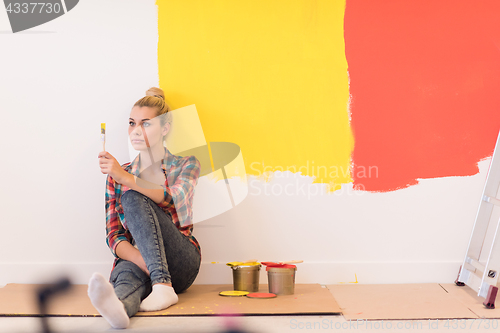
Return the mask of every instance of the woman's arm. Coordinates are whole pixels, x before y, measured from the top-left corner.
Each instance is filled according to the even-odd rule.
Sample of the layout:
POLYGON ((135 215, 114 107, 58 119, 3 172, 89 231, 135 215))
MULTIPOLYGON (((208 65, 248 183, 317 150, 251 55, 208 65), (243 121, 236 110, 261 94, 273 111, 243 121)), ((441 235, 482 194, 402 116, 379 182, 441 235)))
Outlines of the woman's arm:
POLYGON ((130 232, 123 227, 119 219, 116 208, 115 182, 109 174, 106 181, 105 201, 106 221, 106 242, 114 256, 118 257, 115 250, 118 244, 122 242, 130 242, 132 239, 130 232))
MULTIPOLYGON (((134 263, 149 276, 149 272, 143 258, 138 249, 131 245, 132 238, 130 232, 124 228, 119 220, 116 210, 115 182, 118 182, 112 176, 110 172, 107 172, 109 166, 107 158, 106 159, 103 153, 99 154, 101 170, 103 174, 108 174, 106 182, 106 190, 105 195, 106 203, 105 207, 106 213, 106 241, 114 256, 120 258, 130 261, 134 263), (105 160, 103 164, 103 159, 105 160)), ((121 170, 128 175, 133 176, 131 175, 120 167, 121 170)), ((116 174, 120 175, 120 173, 112 172, 116 174)), ((161 189, 162 193, 163 198, 163 189, 161 189)))
POLYGON ((197 183, 200 172, 200 163, 195 156, 183 157, 183 163, 178 165, 176 172, 180 172, 177 176, 174 184, 168 184, 169 186, 165 190, 166 192, 164 201, 158 204, 160 208, 164 209, 170 205, 174 205, 177 214, 179 225, 182 227, 192 224, 192 206, 194 193, 194 189, 197 183))
POLYGON ((149 272, 147 268, 146 264, 139 250, 132 246, 130 242, 126 241, 121 241, 116 247, 116 254, 122 259, 130 261, 134 263, 149 276, 149 272))
POLYGON ((156 203, 158 204, 164 201, 165 196, 165 192, 164 187, 147 181, 137 177, 131 174, 127 173, 124 177, 122 184, 148 197, 156 203))

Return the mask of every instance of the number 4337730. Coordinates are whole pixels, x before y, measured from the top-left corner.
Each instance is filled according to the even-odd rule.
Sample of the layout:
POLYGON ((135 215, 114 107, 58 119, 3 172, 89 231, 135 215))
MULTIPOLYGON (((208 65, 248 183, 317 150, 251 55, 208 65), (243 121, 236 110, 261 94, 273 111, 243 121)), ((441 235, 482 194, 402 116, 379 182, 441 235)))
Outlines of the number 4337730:
POLYGON ((8 13, 25 13, 23 14, 30 13, 48 13, 46 14, 55 13, 60 13, 62 9, 60 3, 34 3, 21 2, 17 3, 9 3, 6 9, 8 13))

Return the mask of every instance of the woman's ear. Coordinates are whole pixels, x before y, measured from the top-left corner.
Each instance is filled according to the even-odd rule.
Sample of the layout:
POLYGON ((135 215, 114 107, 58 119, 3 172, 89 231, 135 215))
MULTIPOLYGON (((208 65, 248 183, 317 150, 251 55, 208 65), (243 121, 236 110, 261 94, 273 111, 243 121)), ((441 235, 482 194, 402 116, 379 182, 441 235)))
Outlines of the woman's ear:
POLYGON ((171 124, 169 123, 165 123, 165 124, 162 129, 162 136, 168 135, 167 134, 170 130, 170 128, 171 124))

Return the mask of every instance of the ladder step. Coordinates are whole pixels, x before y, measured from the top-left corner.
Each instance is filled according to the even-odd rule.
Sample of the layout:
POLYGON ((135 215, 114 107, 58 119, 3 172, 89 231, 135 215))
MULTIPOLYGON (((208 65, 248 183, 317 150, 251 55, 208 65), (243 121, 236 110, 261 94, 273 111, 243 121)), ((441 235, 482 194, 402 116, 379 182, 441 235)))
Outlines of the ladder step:
POLYGON ((483 201, 490 203, 497 206, 500 206, 500 200, 494 197, 489 196, 485 195, 483 197, 483 201))
POLYGON ((476 260, 469 257, 467 257, 466 262, 468 263, 475 268, 482 272, 486 271, 485 270, 485 265, 476 260))

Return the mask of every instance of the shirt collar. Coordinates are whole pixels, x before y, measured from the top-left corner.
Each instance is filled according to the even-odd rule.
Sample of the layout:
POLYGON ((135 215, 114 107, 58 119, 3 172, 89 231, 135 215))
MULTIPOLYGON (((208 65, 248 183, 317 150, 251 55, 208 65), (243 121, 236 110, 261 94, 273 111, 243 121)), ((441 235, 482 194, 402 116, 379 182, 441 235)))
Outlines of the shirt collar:
POLYGON ((174 156, 175 155, 171 154, 169 150, 165 147, 165 157, 162 162, 162 166, 161 166, 164 172, 166 172, 171 166, 173 162, 174 156))

